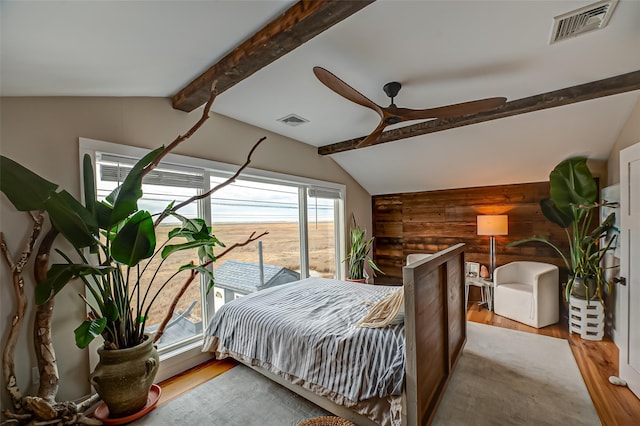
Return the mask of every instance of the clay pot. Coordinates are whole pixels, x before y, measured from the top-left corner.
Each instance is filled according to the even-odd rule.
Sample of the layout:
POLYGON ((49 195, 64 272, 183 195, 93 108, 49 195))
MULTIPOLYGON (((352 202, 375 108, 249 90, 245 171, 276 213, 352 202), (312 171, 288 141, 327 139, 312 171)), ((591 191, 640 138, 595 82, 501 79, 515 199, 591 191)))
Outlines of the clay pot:
POLYGON ((132 348, 112 350, 107 350, 103 346, 98 349, 100 360, 90 378, 91 383, 109 409, 109 417, 113 418, 129 416, 143 409, 147 402, 148 395, 159 366, 159 357, 151 336, 145 336, 144 342, 132 348))
POLYGON ((595 278, 590 277, 585 280, 584 278, 580 277, 575 277, 573 283, 571 290, 571 296, 581 299, 585 300, 588 298, 591 300, 597 299, 597 282, 595 278), (588 297, 586 296, 588 291, 588 297))

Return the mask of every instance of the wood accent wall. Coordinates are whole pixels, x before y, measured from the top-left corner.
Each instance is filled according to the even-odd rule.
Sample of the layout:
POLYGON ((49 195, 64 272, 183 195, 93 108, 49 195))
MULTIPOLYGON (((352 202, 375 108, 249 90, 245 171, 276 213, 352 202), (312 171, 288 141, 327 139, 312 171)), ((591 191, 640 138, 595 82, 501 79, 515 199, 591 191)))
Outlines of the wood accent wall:
POLYGON ((476 216, 484 214, 508 214, 508 236, 496 236, 496 266, 519 260, 528 260, 552 263, 561 267, 561 282, 566 281, 566 268, 560 256, 550 247, 541 243, 529 243, 516 247, 507 247, 507 243, 534 236, 545 236, 566 252, 567 240, 564 229, 548 221, 540 211, 539 201, 549 196, 549 182, 533 183, 468 188, 448 190, 382 195, 372 197, 373 234, 376 238, 374 245, 374 260, 386 275, 378 275, 375 279, 375 284, 402 285, 402 271, 407 255, 411 253, 433 253, 461 242, 465 243, 465 259, 489 266, 489 236, 476 236, 476 216))

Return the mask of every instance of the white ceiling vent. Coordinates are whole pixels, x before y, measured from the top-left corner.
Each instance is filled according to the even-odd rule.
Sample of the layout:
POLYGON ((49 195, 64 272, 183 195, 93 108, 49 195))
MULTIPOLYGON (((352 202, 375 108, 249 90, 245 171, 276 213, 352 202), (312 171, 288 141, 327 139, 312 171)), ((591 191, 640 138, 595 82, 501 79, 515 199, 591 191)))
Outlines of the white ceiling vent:
POLYGON ((309 122, 310 121, 306 119, 295 114, 290 114, 286 116, 276 120, 277 121, 281 122, 293 127, 309 122))
POLYGON ((604 0, 558 16, 554 18, 554 25, 551 37, 550 44, 573 37, 594 30, 602 28, 606 26, 616 5, 619 0, 604 0))

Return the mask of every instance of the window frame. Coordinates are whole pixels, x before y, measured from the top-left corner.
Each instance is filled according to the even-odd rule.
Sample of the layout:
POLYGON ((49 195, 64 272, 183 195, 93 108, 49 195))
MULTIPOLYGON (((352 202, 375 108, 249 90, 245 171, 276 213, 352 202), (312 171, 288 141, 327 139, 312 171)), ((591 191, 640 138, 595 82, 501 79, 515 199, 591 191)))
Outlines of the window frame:
MULTIPOLYGON (((239 177, 258 181, 296 186, 298 187, 301 279, 309 277, 308 228, 308 199, 309 190, 327 189, 338 194, 334 206, 336 277, 342 280, 345 276, 345 268, 342 260, 346 254, 344 225, 345 223, 346 185, 342 184, 247 167, 239 177)), ((160 367, 155 381, 161 381, 211 358, 211 354, 201 352, 202 338, 160 355, 160 367)), ((148 153, 149 149, 80 137, 79 142, 79 169, 81 175, 84 154, 89 154, 95 167, 96 152, 139 158, 148 153)), ((202 168, 205 174, 205 186, 210 184, 209 176, 223 174, 233 175, 241 166, 217 161, 170 153, 162 160, 167 163, 202 168)), ((214 311, 214 291, 207 296, 201 285, 203 308, 203 330, 214 311)), ((210 202, 204 202, 199 212, 208 224, 211 225, 210 202)), ((97 350, 97 343, 95 343, 89 352, 90 368, 94 368, 98 361, 97 350)), ((84 194, 83 179, 80 177, 81 194, 84 194)))

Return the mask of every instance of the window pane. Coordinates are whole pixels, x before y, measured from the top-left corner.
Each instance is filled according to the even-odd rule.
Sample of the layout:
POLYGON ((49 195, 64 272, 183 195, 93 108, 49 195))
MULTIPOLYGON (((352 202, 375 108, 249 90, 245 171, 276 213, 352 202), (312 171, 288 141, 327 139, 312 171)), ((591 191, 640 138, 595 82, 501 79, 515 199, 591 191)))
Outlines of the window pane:
POLYGON ((336 229, 335 219, 336 213, 336 200, 317 197, 310 194, 307 198, 308 243, 309 249, 309 275, 330 278, 336 278, 336 243, 335 239, 336 229))
MULTIPOLYGON (((159 167, 148 177, 143 180, 143 196, 138 202, 138 210, 147 210, 153 215, 162 211, 172 201, 180 203, 197 194, 201 190, 194 187, 198 185, 197 176, 180 172, 170 171, 159 167), (147 184, 148 180, 155 183, 165 181, 175 185, 147 184)), ((135 280, 131 280, 132 307, 139 301, 144 302, 143 306, 147 307, 157 292, 181 266, 191 262, 198 263, 197 250, 177 251, 163 261, 159 254, 149 260, 140 263, 141 274, 139 287, 134 286, 135 280)), ((194 280, 179 301, 163 336, 158 343, 158 348, 162 349, 200 335, 202 331, 202 310, 200 280, 194 280)), ((147 316, 146 329, 150 332, 155 331, 168 311, 175 296, 188 276, 188 272, 184 272, 172 278, 155 300, 147 316)), ((97 190, 99 199, 103 199, 120 184, 130 169, 128 161, 123 158, 123 164, 115 163, 111 161, 97 162, 97 190)), ((167 241, 169 231, 181 224, 176 218, 168 217, 156 229, 156 250, 160 249, 167 241)), ((199 218, 197 202, 193 202, 180 210, 181 215, 190 218, 199 218)), ((172 244, 185 242, 181 239, 175 239, 172 244)), ((202 173, 198 184, 202 186, 202 173)))
MULTIPOLYGON (((239 179, 236 182, 214 193, 211 202, 213 232, 227 247, 246 241, 253 232, 257 234, 268 231, 260 240, 235 249, 215 262, 215 307, 246 294, 265 288, 297 280, 300 276, 300 245, 298 187, 239 179), (262 262, 259 250, 262 246, 262 262)), ((212 177, 211 187, 225 180, 221 177, 212 177)))

